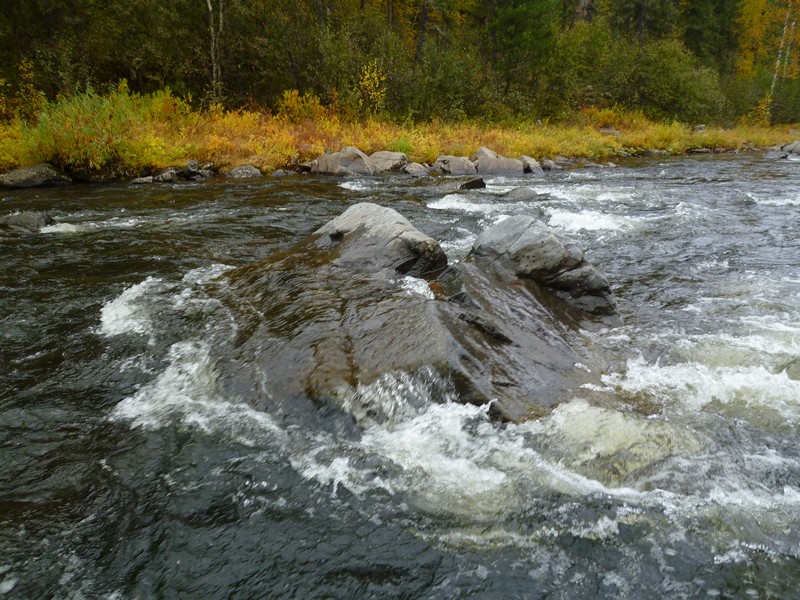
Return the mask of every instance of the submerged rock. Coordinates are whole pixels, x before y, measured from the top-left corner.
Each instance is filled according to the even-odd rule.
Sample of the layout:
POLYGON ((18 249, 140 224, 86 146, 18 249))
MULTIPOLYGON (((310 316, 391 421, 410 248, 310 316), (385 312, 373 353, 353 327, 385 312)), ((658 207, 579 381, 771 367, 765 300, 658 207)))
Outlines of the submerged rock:
POLYGON ((72 180, 57 171, 55 168, 48 164, 43 163, 34 166, 17 169, 4 174, 0 175, 0 187, 16 189, 70 184, 72 180))
POLYGON ((459 186, 459 190, 465 190, 482 189, 486 188, 486 184, 483 178, 478 178, 467 181, 459 186))
POLYGON ((540 287, 520 285, 498 259, 475 251, 468 261, 450 266, 439 244, 394 210, 366 203, 356 204, 288 250, 226 274, 235 320, 236 340, 214 345, 225 358, 218 363, 225 394, 252 396, 251 390, 261 390, 257 397, 278 415, 326 406, 345 411, 354 389, 400 373, 435 372, 461 402, 484 404, 492 402, 492 412, 499 419, 518 421, 544 414, 583 383, 598 381, 599 371, 590 353, 581 344, 582 336, 569 334, 579 322, 560 306, 561 300, 540 287))
POLYGON ((34 211, 24 211, 0 217, 0 235, 7 234, 31 234, 38 233, 42 227, 53 224, 54 220, 46 213, 34 211))

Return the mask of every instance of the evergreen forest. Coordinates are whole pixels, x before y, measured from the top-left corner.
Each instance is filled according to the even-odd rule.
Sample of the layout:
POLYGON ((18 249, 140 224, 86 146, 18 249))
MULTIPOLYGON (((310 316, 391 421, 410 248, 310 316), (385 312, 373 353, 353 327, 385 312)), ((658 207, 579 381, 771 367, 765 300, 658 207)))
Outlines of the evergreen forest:
POLYGON ((381 117, 409 123, 479 119, 491 122, 560 119, 586 107, 629 109, 654 120, 727 124, 747 117, 775 123, 800 122, 800 29, 797 25, 799 0, 173 0, 5 0, 0 16, 0 116, 6 119, 34 117, 42 103, 92 90, 103 94, 125 81, 132 92, 146 94, 166 90, 197 108, 276 110, 293 93, 355 118, 381 117))

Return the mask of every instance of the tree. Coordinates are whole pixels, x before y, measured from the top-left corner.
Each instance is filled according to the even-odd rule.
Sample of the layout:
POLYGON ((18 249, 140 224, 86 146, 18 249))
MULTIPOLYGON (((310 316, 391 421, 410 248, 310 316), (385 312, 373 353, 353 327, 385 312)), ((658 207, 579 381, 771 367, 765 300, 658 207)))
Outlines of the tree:
POLYGON ((675 24, 676 12, 673 0, 613 0, 607 3, 607 9, 611 25, 623 34, 635 37, 641 45, 647 37, 664 37, 672 32, 675 24))

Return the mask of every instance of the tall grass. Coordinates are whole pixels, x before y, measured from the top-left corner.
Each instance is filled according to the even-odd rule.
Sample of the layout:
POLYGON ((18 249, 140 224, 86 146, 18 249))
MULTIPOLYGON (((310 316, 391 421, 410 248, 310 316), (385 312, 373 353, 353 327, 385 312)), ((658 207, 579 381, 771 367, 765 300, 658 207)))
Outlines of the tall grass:
POLYGON ((439 154, 469 155, 482 145, 508 156, 529 155, 540 159, 559 155, 597 160, 654 149, 678 154, 697 147, 731 150, 766 146, 792 140, 788 125, 780 128, 754 124, 729 129, 709 128, 699 132, 684 124, 654 122, 639 113, 615 109, 587 109, 576 112, 563 122, 498 124, 475 122, 448 123, 438 122, 403 124, 371 117, 357 123, 340 117, 335 107, 322 107, 316 97, 287 92, 276 114, 250 111, 227 111, 216 105, 200 112, 167 91, 147 95, 132 94, 124 83, 104 95, 90 91, 45 104, 37 119, 29 124, 16 119, 0 126, 0 169, 47 161, 71 173, 92 177, 124 175, 182 163, 190 158, 224 167, 249 162, 265 170, 295 165, 346 145, 356 146, 368 153, 386 149, 403 151, 414 161, 432 163, 439 154))

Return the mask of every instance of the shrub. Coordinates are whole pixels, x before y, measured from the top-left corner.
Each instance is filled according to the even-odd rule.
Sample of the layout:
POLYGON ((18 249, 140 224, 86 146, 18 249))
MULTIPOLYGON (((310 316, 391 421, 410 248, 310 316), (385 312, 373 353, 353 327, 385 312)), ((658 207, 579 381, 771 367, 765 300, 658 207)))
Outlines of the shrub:
POLYGON ((122 166, 137 169, 171 162, 184 155, 184 149, 172 139, 172 134, 180 129, 181 123, 190 111, 185 103, 171 95, 169 90, 146 96, 131 94, 124 81, 106 95, 99 94, 91 90, 45 104, 35 124, 23 128, 23 143, 25 150, 25 159, 29 162, 49 162, 75 174, 109 171, 113 172, 122 166))

